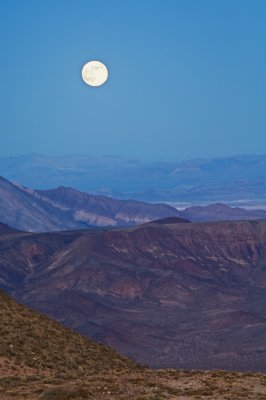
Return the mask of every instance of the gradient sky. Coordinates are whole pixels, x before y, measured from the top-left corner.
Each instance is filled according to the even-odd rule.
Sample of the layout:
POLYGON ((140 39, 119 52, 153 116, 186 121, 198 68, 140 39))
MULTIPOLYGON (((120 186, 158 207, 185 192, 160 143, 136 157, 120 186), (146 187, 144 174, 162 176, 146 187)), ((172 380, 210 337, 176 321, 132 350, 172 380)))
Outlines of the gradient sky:
POLYGON ((87 0, 0 0, 0 156, 6 156, 35 152, 54 155, 76 153, 96 155, 114 154, 151 160, 181 160, 190 158, 224 156, 242 153, 266 154, 266 0, 87 0), (108 83, 98 88, 92 88, 84 84, 80 77, 83 63, 94 59, 102 60, 108 67, 110 73, 108 83))

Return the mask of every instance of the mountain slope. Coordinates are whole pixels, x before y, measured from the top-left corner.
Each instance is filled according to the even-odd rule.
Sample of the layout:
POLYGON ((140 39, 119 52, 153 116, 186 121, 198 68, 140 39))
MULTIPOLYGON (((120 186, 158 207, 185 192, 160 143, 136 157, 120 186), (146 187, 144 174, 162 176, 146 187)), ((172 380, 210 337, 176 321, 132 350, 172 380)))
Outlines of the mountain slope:
POLYGON ((59 210, 49 204, 40 198, 36 199, 31 192, 27 192, 23 188, 13 184, 2 177, 0 177, 0 221, 9 225, 15 228, 27 231, 49 231, 82 227, 82 225, 74 222, 70 213, 59 210))
POLYGON ((26 307, 18 304, 0 290, 0 297, 1 311, 0 316, 1 320, 0 329, 1 333, 0 348, 0 356, 10 358, 17 362, 35 370, 44 370, 50 375, 51 373, 60 372, 67 374, 79 373, 79 365, 87 369, 87 373, 97 368, 97 372, 104 373, 112 369, 137 369, 138 366, 129 359, 119 355, 111 349, 85 338, 42 315, 34 312, 26 307))
POLYGON ((128 359, 119 355, 111 349, 87 339, 51 320, 17 303, 0 291, 0 398, 6 400, 15 399, 36 400, 83 400, 94 400, 99 399, 122 400, 126 397, 135 400, 145 399, 156 400, 162 400, 186 398, 194 399, 201 398, 223 399, 224 393, 236 400, 244 398, 257 398, 259 392, 261 397, 266 394, 265 385, 265 375, 255 374, 227 373, 223 371, 206 372, 194 371, 152 370, 139 366, 128 359))
POLYGON ((220 368, 257 371, 266 369, 266 315, 264 306, 266 299, 266 221, 201 223, 168 223, 155 222, 136 227, 104 231, 78 232, 68 232, 52 234, 22 234, 20 239, 11 235, 0 238, 1 259, 5 261, 5 269, 13 268, 14 274, 20 265, 22 279, 13 279, 8 274, 2 277, 1 285, 23 301, 82 333, 114 347, 121 352, 156 367, 209 368, 220 368), (14 262, 14 257, 19 258, 19 262, 14 262))

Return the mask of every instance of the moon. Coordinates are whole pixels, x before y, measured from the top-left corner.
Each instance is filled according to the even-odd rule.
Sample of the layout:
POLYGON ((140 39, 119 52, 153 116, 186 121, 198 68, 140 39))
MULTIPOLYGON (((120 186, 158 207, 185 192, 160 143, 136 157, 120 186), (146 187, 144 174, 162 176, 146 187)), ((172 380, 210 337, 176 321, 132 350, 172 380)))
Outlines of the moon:
POLYGON ((103 85, 107 80, 108 78, 108 70, 106 66, 102 62, 98 61, 90 61, 84 65, 82 69, 82 78, 83 80, 87 85, 95 87, 103 85))

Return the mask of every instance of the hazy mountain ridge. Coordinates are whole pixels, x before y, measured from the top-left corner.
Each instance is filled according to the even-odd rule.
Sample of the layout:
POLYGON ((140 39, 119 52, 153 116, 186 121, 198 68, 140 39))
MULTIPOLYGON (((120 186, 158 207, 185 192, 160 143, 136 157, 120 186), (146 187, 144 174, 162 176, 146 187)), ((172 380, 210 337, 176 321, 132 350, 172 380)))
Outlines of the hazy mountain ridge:
POLYGON ((265 268, 266 246, 266 221, 238 222, 186 223, 151 223, 137 227, 104 231, 85 231, 42 234, 16 234, 2 235, 0 239, 1 265, 1 286, 26 303, 46 313, 83 334, 109 344, 124 354, 130 355, 140 361, 158 367, 209 368, 266 371, 266 355, 265 334, 266 330, 265 297, 266 277, 265 268))
POLYGON ((262 210, 248 210, 238 207, 231 207, 227 205, 220 203, 217 203, 204 206, 196 206, 187 208, 179 214, 183 216, 183 217, 195 222, 208 221, 245 220, 266 219, 266 211, 262 210))
POLYGON ((240 155, 221 158, 192 160, 176 162, 147 162, 115 156, 95 157, 83 155, 53 156, 47 156, 36 154, 30 154, 25 156, 11 157, 0 157, 0 170, 2 175, 11 180, 20 182, 24 185, 38 189, 46 189, 59 186, 70 186, 85 192, 108 194, 113 197, 126 199, 130 198, 147 201, 204 200, 211 202, 241 198, 248 199, 264 199, 266 192, 266 155, 240 155))

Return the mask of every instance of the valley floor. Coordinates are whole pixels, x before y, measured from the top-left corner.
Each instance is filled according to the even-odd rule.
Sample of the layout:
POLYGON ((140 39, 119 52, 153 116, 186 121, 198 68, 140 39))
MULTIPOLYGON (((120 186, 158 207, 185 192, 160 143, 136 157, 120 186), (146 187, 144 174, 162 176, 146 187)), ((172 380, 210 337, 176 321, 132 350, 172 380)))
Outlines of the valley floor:
POLYGON ((141 400, 166 400, 201 399, 238 400, 243 399, 266 400, 266 374, 243 373, 219 371, 191 371, 157 370, 143 369, 125 372, 113 371, 109 373, 89 376, 83 376, 81 371, 79 376, 52 375, 47 371, 33 373, 33 371, 17 369, 16 365, 5 365, 1 359, 0 399, 7 400, 15 399, 36 400, 40 399, 44 400, 91 399, 101 399, 120 400, 124 399, 141 400), (12 376, 7 374, 9 367, 13 372, 12 376))

